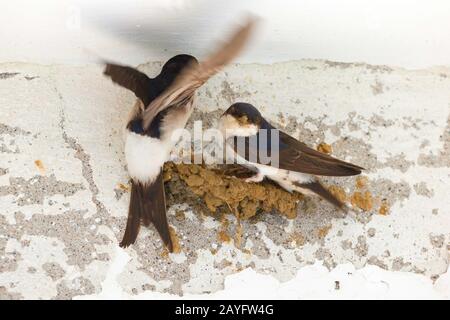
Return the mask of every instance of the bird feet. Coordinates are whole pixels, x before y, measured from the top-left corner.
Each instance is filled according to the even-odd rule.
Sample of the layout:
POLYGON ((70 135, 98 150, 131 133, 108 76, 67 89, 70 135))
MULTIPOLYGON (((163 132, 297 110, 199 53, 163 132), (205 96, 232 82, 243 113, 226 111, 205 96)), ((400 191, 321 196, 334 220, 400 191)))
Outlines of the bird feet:
POLYGON ((260 173, 258 173, 246 179, 245 180, 246 183, 257 183, 261 182, 264 178, 264 175, 260 173))

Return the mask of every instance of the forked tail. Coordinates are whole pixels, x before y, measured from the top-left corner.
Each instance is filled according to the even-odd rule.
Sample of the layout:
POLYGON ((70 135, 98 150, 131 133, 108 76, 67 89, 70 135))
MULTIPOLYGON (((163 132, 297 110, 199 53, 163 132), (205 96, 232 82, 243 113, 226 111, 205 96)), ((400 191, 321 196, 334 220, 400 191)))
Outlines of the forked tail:
POLYGON ((313 182, 303 183, 295 183, 298 187, 309 190, 327 201, 333 205, 346 212, 346 208, 345 203, 344 203, 335 196, 325 187, 318 181, 311 181, 313 182))
POLYGON ((139 231, 141 222, 144 226, 148 226, 153 223, 165 245, 166 245, 170 252, 174 251, 170 235, 169 226, 167 221, 165 201, 165 196, 162 169, 154 182, 147 184, 143 184, 137 181, 132 180, 131 187, 131 191, 128 218, 125 232, 122 240, 120 244, 121 247, 127 247, 136 241, 139 231))

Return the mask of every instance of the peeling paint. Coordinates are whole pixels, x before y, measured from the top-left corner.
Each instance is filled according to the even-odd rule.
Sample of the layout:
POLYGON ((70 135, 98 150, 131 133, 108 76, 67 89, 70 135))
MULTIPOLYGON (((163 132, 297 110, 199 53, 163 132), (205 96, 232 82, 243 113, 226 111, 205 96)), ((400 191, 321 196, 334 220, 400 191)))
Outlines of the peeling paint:
MULTIPOLYGON (((124 166, 122 127, 135 97, 103 78, 98 67, 36 66, 13 64, 9 68, 34 79, 5 81, 0 90, 0 153, 0 281, 0 299, 40 298, 69 299, 75 296, 100 295, 107 289, 135 296, 151 291, 183 295, 197 293, 213 293, 223 288, 225 277, 248 267, 260 273, 270 274, 280 281, 292 280, 298 270, 320 259, 329 271, 343 263, 351 262, 357 269, 372 264, 386 270, 420 273, 434 279, 448 269, 449 224, 448 186, 450 171, 450 106, 448 102, 450 79, 437 70, 408 71, 384 66, 311 60, 267 65, 234 65, 214 78, 198 93, 198 106, 187 126, 191 128, 194 120, 203 120, 204 128, 214 126, 221 113, 235 100, 248 101, 259 107, 266 117, 288 133, 315 148, 322 143, 329 145, 332 155, 365 167, 364 183, 358 183, 355 178, 323 178, 324 183, 341 189, 349 197, 356 192, 370 192, 373 207, 367 211, 351 210, 345 215, 318 198, 308 197, 297 209, 297 218, 290 220, 271 212, 261 213, 248 220, 238 222, 233 215, 211 214, 199 201, 198 197, 180 183, 167 183, 168 220, 178 235, 181 252, 175 255, 167 254, 154 228, 142 228, 136 244, 124 250, 118 248, 126 220, 129 193, 119 185, 129 181, 124 166), (231 240, 226 242, 218 241, 217 233, 223 230, 231 240), (35 162, 38 158, 45 166, 45 175, 38 171, 35 162), (379 211, 384 203, 389 209, 385 216, 379 211), (43 108, 35 106, 37 94, 43 108)), ((161 63, 150 63, 140 67, 149 74, 155 74, 161 63)))
POLYGON ((20 206, 24 206, 34 204, 43 204, 45 198, 58 194, 64 195, 66 197, 73 195, 78 191, 84 188, 81 184, 76 184, 58 181, 54 175, 44 176, 37 175, 28 180, 18 177, 9 177, 9 186, 0 186, 0 197, 10 195, 15 196, 15 202, 20 206))

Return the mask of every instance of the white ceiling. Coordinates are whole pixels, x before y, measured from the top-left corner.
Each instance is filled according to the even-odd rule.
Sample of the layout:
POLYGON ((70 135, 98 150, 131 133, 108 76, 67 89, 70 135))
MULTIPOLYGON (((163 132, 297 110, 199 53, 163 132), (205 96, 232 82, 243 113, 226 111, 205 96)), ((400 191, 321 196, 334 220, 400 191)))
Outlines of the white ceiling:
POLYGON ((0 0, 0 39, 2 46, 0 53, 0 62, 22 61, 26 62, 83 64, 92 60, 92 51, 106 58, 130 64, 136 64, 151 60, 160 60, 181 52, 190 53, 201 57, 237 23, 245 16, 245 12, 249 11, 262 17, 263 23, 253 43, 239 61, 266 63, 307 58, 395 65, 410 68, 420 68, 437 65, 450 65, 450 2, 445 0, 377 0, 226 0, 39 0, 0 0))

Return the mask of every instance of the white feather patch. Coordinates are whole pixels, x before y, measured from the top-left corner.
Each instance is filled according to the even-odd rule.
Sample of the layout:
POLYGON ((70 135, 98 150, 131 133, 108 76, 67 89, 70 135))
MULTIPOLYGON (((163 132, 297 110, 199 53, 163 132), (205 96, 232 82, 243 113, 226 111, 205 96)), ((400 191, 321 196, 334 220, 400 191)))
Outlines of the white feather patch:
POLYGON ((168 159, 171 146, 158 139, 140 135, 127 131, 126 135, 125 152, 129 175, 134 179, 144 183, 152 183, 159 173, 161 168, 166 160, 168 159))
MULTIPOLYGON (((164 118, 160 128, 161 134, 161 139, 136 134, 126 129, 125 155, 129 174, 134 179, 144 183, 149 183, 153 182, 159 173, 164 163, 170 159, 170 152, 178 140, 181 135, 180 129, 184 129, 185 125, 193 110, 195 98, 193 98, 181 107, 174 109, 164 118)), ((135 113, 139 111, 137 103, 134 108, 135 113)))
POLYGON ((251 136, 257 134, 259 129, 255 124, 249 124, 244 126, 240 124, 233 116, 225 115, 220 118, 219 123, 219 128, 222 133, 226 139, 230 137, 236 136, 245 137, 251 136))
POLYGON ((241 164, 247 167, 252 170, 257 171, 261 174, 279 184, 281 187, 290 192, 295 191, 306 194, 311 194, 309 191, 294 185, 293 182, 296 182, 301 184, 305 183, 309 183, 315 181, 315 177, 313 175, 309 174, 291 171, 286 170, 275 167, 260 164, 247 161, 246 159, 240 156, 235 152, 231 146, 227 145, 227 153, 234 154, 237 163, 241 164))

